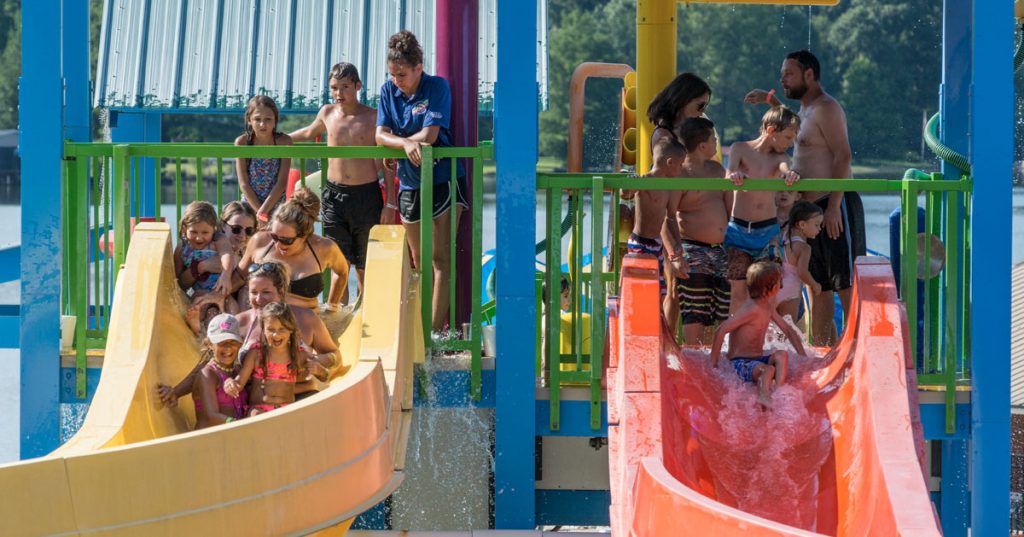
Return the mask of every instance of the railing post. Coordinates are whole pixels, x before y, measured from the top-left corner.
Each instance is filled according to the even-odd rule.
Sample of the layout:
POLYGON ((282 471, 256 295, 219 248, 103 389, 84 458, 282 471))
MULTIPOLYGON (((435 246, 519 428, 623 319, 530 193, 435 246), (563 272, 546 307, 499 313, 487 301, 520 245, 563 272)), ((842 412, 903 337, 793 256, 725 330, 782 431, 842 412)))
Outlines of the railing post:
MULTIPOLYGON (((473 159, 471 214, 472 214, 471 239, 471 352, 472 359, 471 366, 471 397, 477 402, 481 396, 482 375, 481 370, 482 326, 481 313, 481 269, 483 214, 483 161, 485 153, 484 148, 478 147, 476 155, 473 159)), ((456 306, 453 302, 450 307, 454 310, 456 306)))
MULTIPOLYGON (((591 198, 592 245, 591 278, 590 366, 590 389, 591 429, 598 430, 601 426, 602 363, 604 343, 605 309, 606 311, 605 294, 603 247, 603 218, 604 180, 598 176, 592 179, 591 198)), ((610 251, 609 255, 613 256, 618 253, 610 251)))
MULTIPOLYGON (((88 219, 88 158, 78 157, 74 162, 73 196, 69 199, 73 207, 71 213, 73 219, 68 229, 74 236, 69 242, 75 246, 68 254, 70 264, 81 263, 72 273, 74 284, 73 298, 77 317, 75 328, 76 373, 75 374, 76 398, 82 400, 86 399, 86 352, 87 348, 86 335, 90 317, 87 291, 90 265, 90 256, 87 248, 82 247, 87 245, 89 224, 88 219), (85 237, 80 235, 84 229, 85 237)), ((94 252, 93 258, 99 259, 98 252, 94 252)), ((94 316, 98 325, 98 311, 94 316)))
POLYGON ((419 264, 420 280, 421 310, 423 322, 424 344, 428 356, 432 349, 432 342, 433 320, 432 316, 433 296, 433 238, 432 234, 433 228, 433 148, 428 145, 422 147, 421 154, 422 159, 420 175, 420 241, 419 264))
POLYGON ((115 237, 114 260, 114 270, 113 279, 116 284, 121 265, 125 261, 130 233, 130 221, 128 207, 128 201, 130 174, 130 153, 128 145, 118 145, 113 148, 113 158, 116 177, 112 182, 113 192, 113 225, 115 237))
POLYGON ((561 212, 561 190, 557 188, 547 188, 548 219, 548 246, 546 267, 547 273, 547 305, 546 309, 548 358, 547 362, 548 374, 550 430, 557 431, 560 427, 560 381, 561 347, 560 343, 561 317, 560 299, 561 295, 561 239, 559 223, 561 212))

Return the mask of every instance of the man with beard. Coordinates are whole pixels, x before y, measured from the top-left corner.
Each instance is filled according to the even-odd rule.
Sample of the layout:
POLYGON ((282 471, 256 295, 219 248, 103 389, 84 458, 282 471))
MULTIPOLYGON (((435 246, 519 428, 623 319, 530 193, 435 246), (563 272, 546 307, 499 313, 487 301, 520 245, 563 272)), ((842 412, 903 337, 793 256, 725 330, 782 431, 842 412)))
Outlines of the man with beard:
MULTIPOLYGON (((793 167, 803 178, 852 178, 851 162, 852 155, 848 137, 845 112, 839 103, 830 95, 823 91, 820 81, 820 65, 818 59, 807 49, 788 54, 782 66, 780 81, 787 98, 800 100, 801 127, 795 145, 793 167)), ((822 287, 822 293, 812 298, 811 309, 812 333, 811 341, 816 345, 831 345, 835 343, 834 324, 834 292, 838 292, 844 309, 844 314, 848 315, 852 282, 853 261, 864 242, 855 240, 856 225, 851 230, 850 219, 857 211, 848 213, 843 192, 803 192, 803 198, 818 205, 824 212, 824 233, 809 241, 812 251, 809 268, 811 274, 822 287)), ((744 101, 753 104, 764 103, 774 107, 781 103, 772 92, 756 89, 745 95, 744 101)), ((859 196, 854 200, 859 207, 859 196)))

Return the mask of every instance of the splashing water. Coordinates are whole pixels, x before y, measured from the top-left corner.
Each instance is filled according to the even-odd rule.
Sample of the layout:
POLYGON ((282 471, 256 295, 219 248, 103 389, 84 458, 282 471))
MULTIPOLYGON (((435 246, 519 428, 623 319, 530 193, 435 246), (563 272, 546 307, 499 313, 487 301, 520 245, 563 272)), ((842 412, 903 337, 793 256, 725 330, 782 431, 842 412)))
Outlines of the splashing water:
POLYGON ((798 355, 779 329, 770 324, 765 343, 766 354, 776 350, 787 350, 790 356, 786 383, 776 388, 772 395, 773 408, 765 411, 756 403, 757 389, 755 384, 744 383, 729 364, 722 362, 718 369, 711 369, 707 350, 701 353, 703 360, 683 366, 679 360, 690 361, 698 356, 693 353, 681 358, 671 355, 667 357, 669 369, 685 370, 709 385, 701 389, 713 408, 691 410, 696 438, 713 477, 715 491, 719 500, 749 513, 782 523, 809 530, 814 530, 817 509, 816 498, 818 491, 817 475, 830 453, 832 429, 824 410, 811 404, 819 390, 816 380, 826 363, 809 347, 812 356, 798 355))

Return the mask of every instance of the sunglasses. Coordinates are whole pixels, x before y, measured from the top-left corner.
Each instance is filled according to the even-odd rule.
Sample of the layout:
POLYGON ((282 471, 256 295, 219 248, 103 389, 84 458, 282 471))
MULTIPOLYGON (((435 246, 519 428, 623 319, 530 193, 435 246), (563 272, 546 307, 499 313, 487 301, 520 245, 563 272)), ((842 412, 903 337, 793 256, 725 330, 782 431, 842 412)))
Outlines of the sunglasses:
POLYGON ((279 263, 273 262, 266 262, 262 263, 254 263, 250 264, 247 271, 251 274, 262 271, 273 272, 278 271, 280 266, 279 263))
POLYGON ((709 103, 709 101, 704 101, 706 102, 700 103, 697 107, 697 111, 701 113, 703 113, 706 109, 709 103))
POLYGON ((244 231, 247 236, 252 236, 255 232, 255 228, 251 226, 247 227, 244 227, 240 225, 231 225, 226 222, 223 223, 230 229, 232 233, 236 235, 240 234, 244 231))
POLYGON ((274 242, 284 244, 282 245, 288 246, 292 245, 299 237, 298 236, 290 237, 281 237, 271 232, 271 237, 274 242))

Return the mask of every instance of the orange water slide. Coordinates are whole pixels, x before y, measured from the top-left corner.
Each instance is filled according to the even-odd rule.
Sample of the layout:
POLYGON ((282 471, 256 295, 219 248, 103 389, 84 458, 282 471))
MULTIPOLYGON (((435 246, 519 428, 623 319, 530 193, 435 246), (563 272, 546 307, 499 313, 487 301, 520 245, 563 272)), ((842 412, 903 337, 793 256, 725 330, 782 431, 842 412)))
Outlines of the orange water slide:
MULTIPOLYGON (((915 372, 909 358, 908 329, 888 261, 878 258, 860 258, 856 263, 852 310, 842 339, 809 379, 807 412, 820 420, 821 433, 787 447, 787 456, 807 473, 797 487, 807 495, 801 506, 810 510, 802 529, 739 510, 735 487, 726 487, 717 472, 736 432, 723 425, 723 392, 715 382, 709 382, 706 351, 678 348, 660 317, 657 263, 653 258, 627 257, 624 262, 621 297, 610 305, 608 378, 610 467, 612 503, 610 511, 613 534, 619 536, 717 535, 771 536, 824 535, 854 536, 941 535, 938 522, 928 494, 923 469, 923 437, 917 412, 915 372)), ((762 430, 743 430, 741 434, 763 435, 762 430)))

